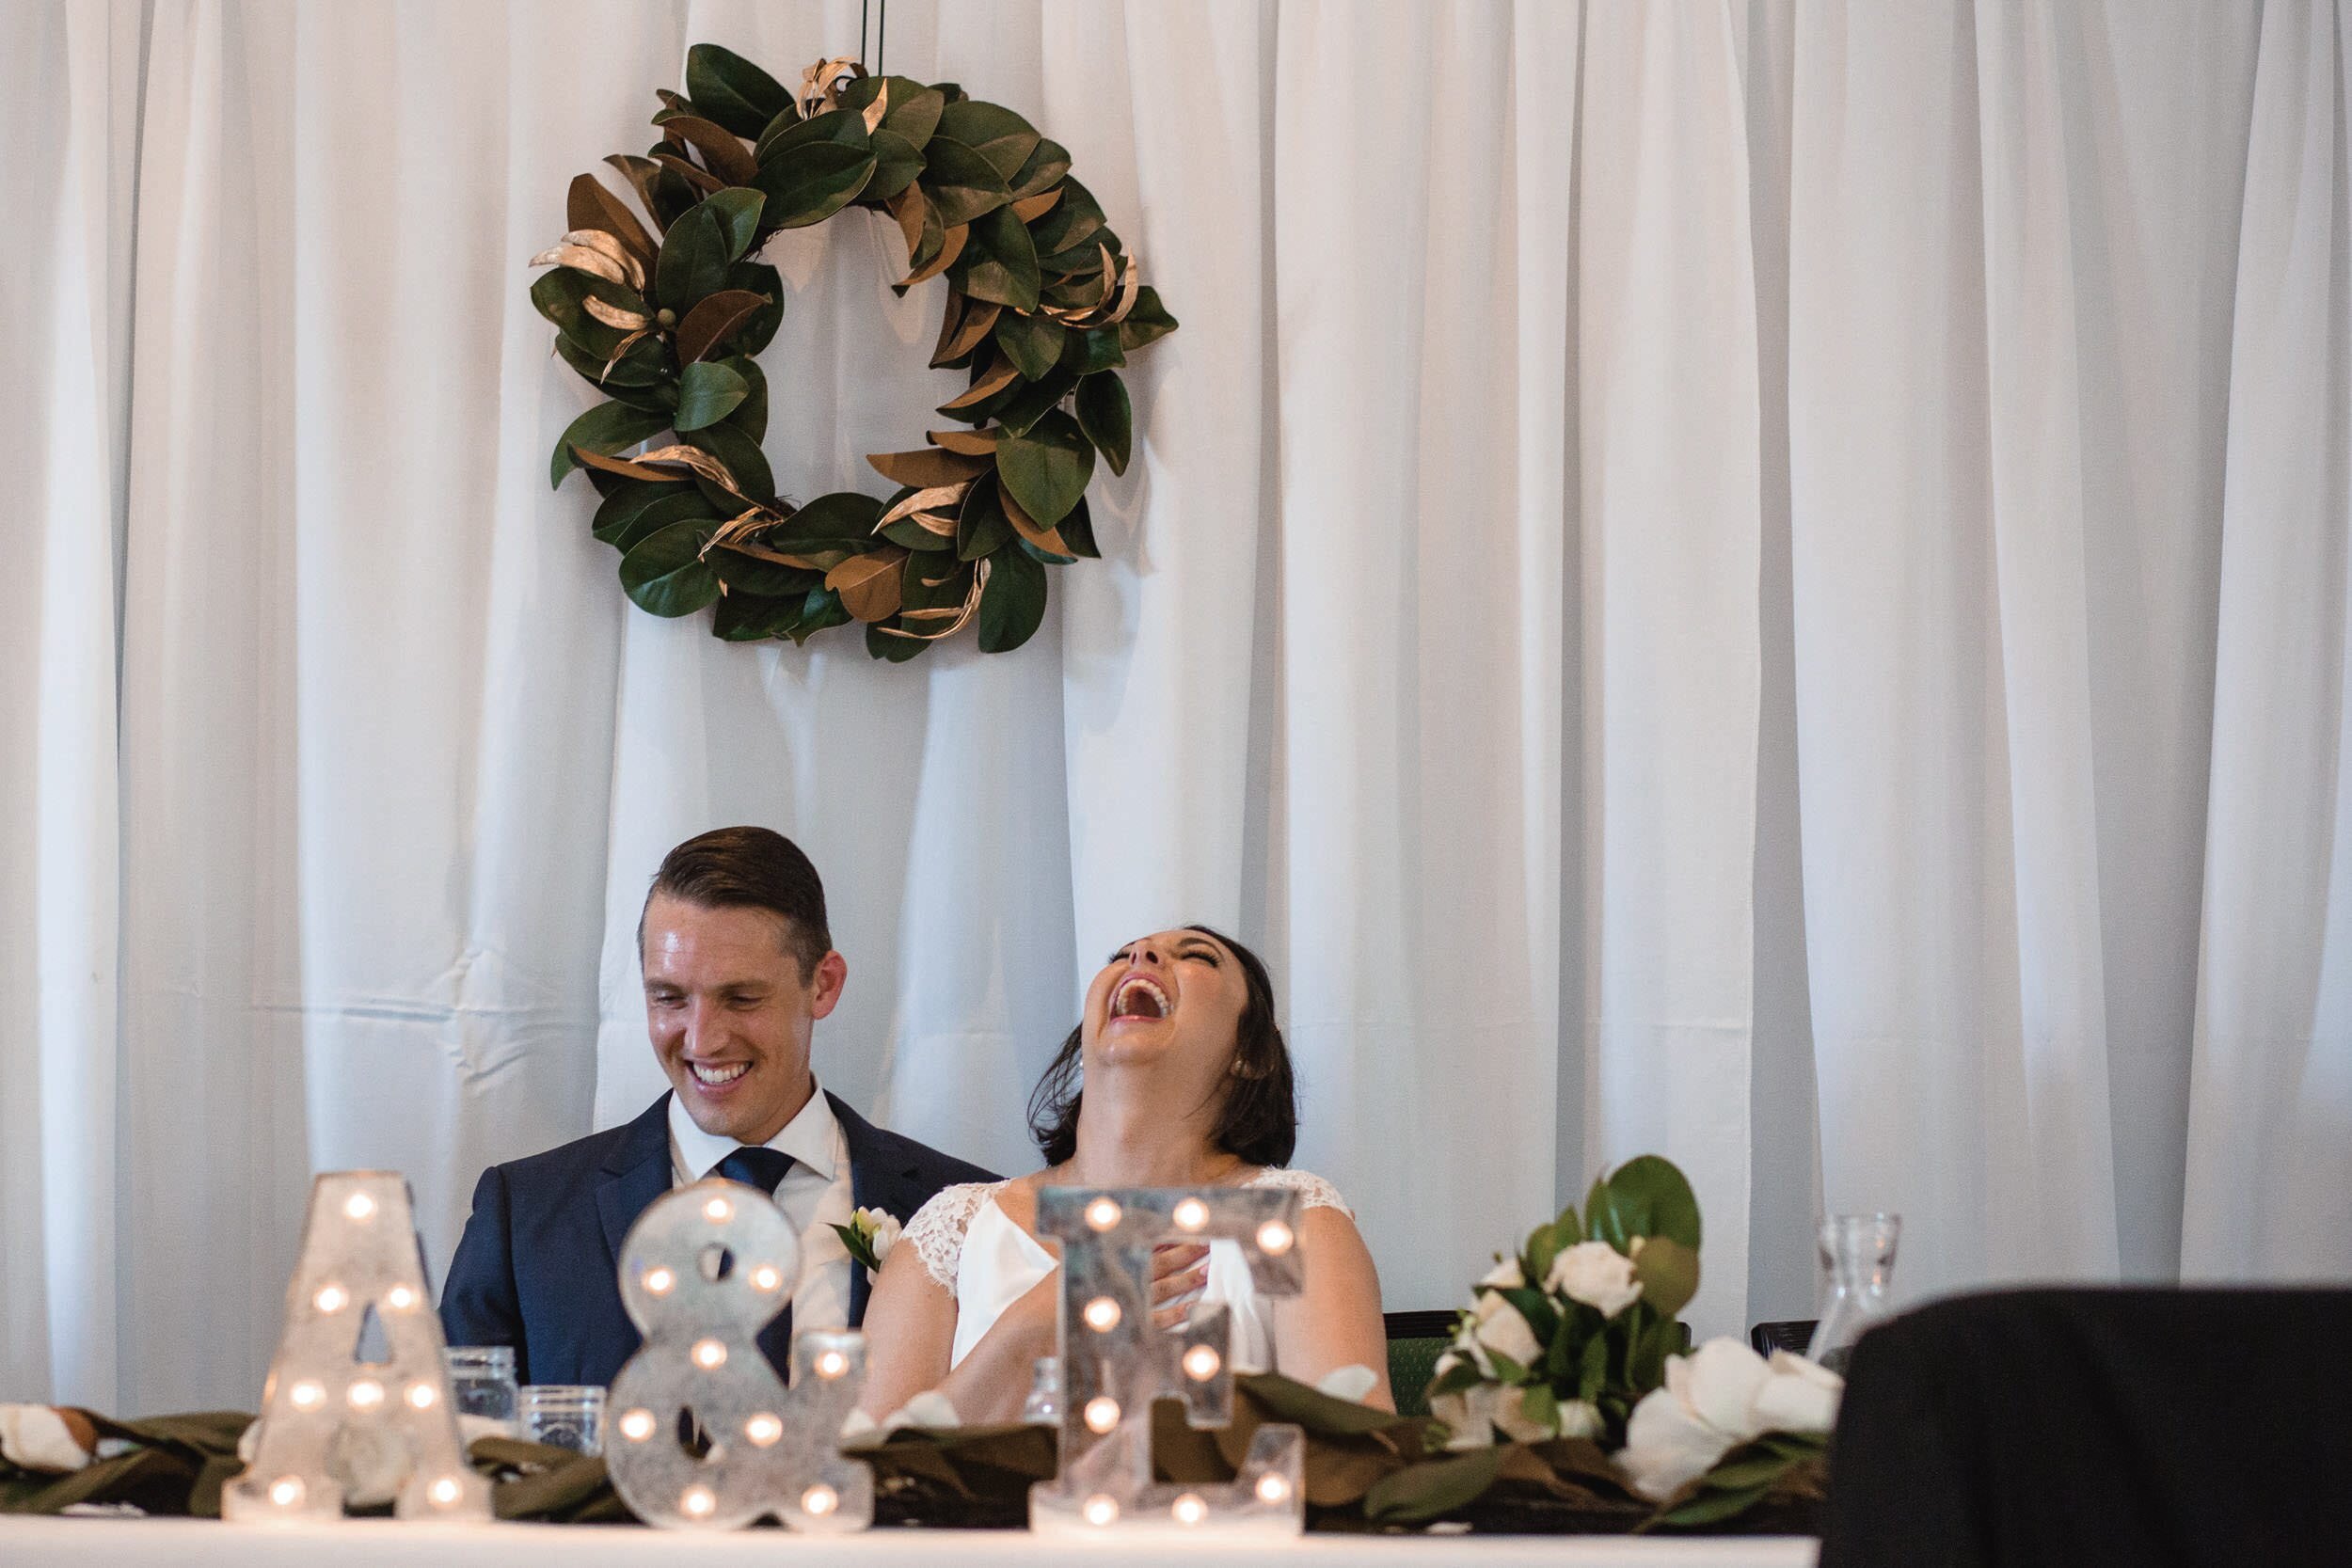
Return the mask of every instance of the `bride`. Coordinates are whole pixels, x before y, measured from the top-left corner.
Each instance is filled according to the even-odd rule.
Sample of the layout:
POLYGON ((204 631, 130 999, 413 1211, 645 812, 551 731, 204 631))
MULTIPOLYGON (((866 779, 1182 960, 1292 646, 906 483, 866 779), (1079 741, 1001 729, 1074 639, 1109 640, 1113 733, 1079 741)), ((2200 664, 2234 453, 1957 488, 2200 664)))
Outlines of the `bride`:
POLYGON ((1017 1419, 1038 1358, 1055 1354, 1058 1283, 1055 1248, 1035 1232, 1037 1195, 1047 1186, 1283 1187, 1299 1193, 1303 1291, 1286 1298, 1260 1297, 1236 1243, 1162 1246, 1153 1258, 1155 1322, 1175 1327, 1194 1307, 1219 1303, 1231 1309, 1231 1363, 1240 1370, 1275 1370, 1310 1384, 1352 1364, 1375 1372, 1367 1402, 1392 1409, 1375 1267, 1345 1205, 1322 1179, 1285 1167, 1297 1132, 1293 1075, 1264 964, 1243 946, 1198 925, 1146 936, 1117 951, 1090 986, 1082 1018, 1040 1082, 1030 1104, 1031 1128, 1047 1165, 1026 1178, 946 1187, 917 1212, 882 1267, 865 1321, 870 1362, 863 1406, 876 1418, 899 1409, 917 1393, 938 1389, 967 1425, 1017 1419))

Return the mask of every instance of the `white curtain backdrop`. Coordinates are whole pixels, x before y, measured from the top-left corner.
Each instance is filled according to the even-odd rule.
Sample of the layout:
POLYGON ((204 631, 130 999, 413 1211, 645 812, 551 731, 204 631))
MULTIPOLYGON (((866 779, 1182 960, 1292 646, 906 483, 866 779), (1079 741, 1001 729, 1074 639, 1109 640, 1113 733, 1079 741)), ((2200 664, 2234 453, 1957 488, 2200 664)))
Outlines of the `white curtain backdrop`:
MULTIPOLYGON (((1021 108, 1062 143, 1184 325, 1136 364, 1136 461, 1095 492, 1104 561, 1056 573, 1046 627, 1020 653, 874 665, 852 636, 747 649, 627 605, 581 485, 549 493, 546 451, 587 399, 523 293, 573 175, 651 139, 644 121, 693 40, 724 42, 784 75, 857 44, 854 0, 0 1, 0 372, 14 436, 0 623, 0 1392, 143 1412, 252 1402, 314 1169, 406 1171, 438 1272, 479 1168, 631 1117, 657 1092, 629 941, 645 879, 669 844, 714 824, 763 821, 799 838, 824 870, 850 990, 817 1040, 823 1080, 889 1125, 1006 1171, 1029 1166, 1020 1110, 1102 955, 1137 929, 1206 919, 1267 955, 1302 1077, 1303 1164, 1355 1200, 1393 1307, 1437 1307, 1604 1164, 1656 1149, 1692 1173, 1708 1218, 1699 1333, 1811 1313, 1811 1224, 1823 1208, 1901 1211, 1906 1296, 2020 1278, 2347 1276, 2352 1257, 2352 793, 2341 777, 2352 652, 2352 6, 2308 0, 1733 0, 1400 4, 897 0, 885 64, 1021 108)), ((774 245, 788 293, 767 450, 787 494, 856 484, 864 452, 906 445, 957 378, 924 369, 936 291, 894 299, 896 230, 855 214, 774 245)))

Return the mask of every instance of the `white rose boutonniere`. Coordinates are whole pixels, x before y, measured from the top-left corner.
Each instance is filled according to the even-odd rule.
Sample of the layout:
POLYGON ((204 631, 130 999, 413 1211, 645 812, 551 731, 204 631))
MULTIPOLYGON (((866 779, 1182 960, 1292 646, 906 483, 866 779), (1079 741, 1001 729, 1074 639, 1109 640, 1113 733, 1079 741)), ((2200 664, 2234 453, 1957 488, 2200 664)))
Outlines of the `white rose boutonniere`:
POLYGON ((1586 1241, 1565 1248, 1556 1256, 1546 1280, 1547 1288, 1574 1301, 1597 1308, 1605 1319, 1613 1319, 1642 1297, 1643 1290, 1633 1259, 1603 1242, 1586 1241))
POLYGON ((75 1471, 91 1463, 97 1444, 95 1433, 78 1414, 71 1420, 56 1407, 32 1403, 0 1404, 0 1460, 30 1471, 59 1474, 75 1471))
POLYGON ((831 1227, 840 1238, 851 1258, 873 1274, 878 1274, 903 1229, 900 1221, 883 1211, 861 1207, 856 1209, 849 1225, 834 1224, 831 1227))

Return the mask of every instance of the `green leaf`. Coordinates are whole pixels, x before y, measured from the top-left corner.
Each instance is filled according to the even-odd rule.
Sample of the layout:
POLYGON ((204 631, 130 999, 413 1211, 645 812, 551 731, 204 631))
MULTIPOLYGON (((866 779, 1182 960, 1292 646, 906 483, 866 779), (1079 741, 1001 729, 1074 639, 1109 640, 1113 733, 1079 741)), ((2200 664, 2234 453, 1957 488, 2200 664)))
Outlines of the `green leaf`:
POLYGON ((722 210, 707 200, 685 213, 667 230, 656 267, 656 296, 660 305, 682 316, 697 301, 725 286, 727 269, 731 260, 728 232, 722 210))
POLYGON ((997 447, 996 467, 1016 501, 1041 528, 1051 529, 1073 509, 1085 491, 1092 473, 1094 451, 1073 419, 1057 411, 1042 416, 1025 436, 1006 437, 997 447))
POLYGON ((1050 189, 1067 174, 1071 166, 1071 156, 1066 149, 1049 139, 1041 138, 1021 166, 1007 179, 1014 200, 1020 200, 1040 195, 1050 189))
POLYGON ((1075 385, 1075 378, 1058 366, 1044 378, 1034 383, 1017 379, 1003 392, 978 405, 983 412, 976 423, 984 423, 992 420, 1015 436, 1025 436, 1048 414, 1054 411, 1075 385))
POLYGON ((885 507, 872 497, 854 491, 830 493, 819 496, 792 512, 783 524, 770 531, 765 541, 776 548, 794 552, 829 543, 852 545, 862 550, 869 545, 873 530, 885 507))
POLYGON ((1123 352, 1131 353, 1174 331, 1179 324, 1166 309, 1155 289, 1146 284, 1138 290, 1136 304, 1128 315, 1120 325, 1120 341, 1123 352))
POLYGON ((1074 406, 1077 422, 1089 441, 1101 452, 1115 475, 1123 475, 1131 459, 1132 410, 1129 397, 1120 376, 1115 372, 1105 371, 1083 377, 1078 384, 1074 406))
POLYGON ((781 323, 784 308, 784 295, 780 275, 771 264, 739 261, 728 269, 726 284, 729 289, 744 290, 763 295, 770 303, 754 311, 726 339, 733 354, 747 356, 756 355, 771 341, 781 323))
POLYGON ((820 586, 810 591, 804 602, 799 625, 790 634, 796 644, 803 644, 811 634, 829 627, 848 624, 853 618, 835 592, 820 586))
POLYGON ((673 388, 660 345, 651 335, 640 339, 615 360, 587 349, 569 333, 558 334, 556 344, 558 355, 590 384, 607 394, 644 408, 663 404, 663 389, 673 388))
POLYGON ((1544 1425, 1557 1433, 1559 1421, 1558 1402, 1552 1389, 1544 1384, 1538 1383, 1527 1386, 1520 1394, 1520 1412, 1525 1419, 1544 1425))
POLYGON ((1078 377, 1093 374, 1125 364, 1124 351, 1120 342, 1118 325, 1112 325, 1067 333, 1060 367, 1078 377))
POLYGON ((1375 1524, 1391 1525, 1426 1523, 1464 1507, 1484 1494, 1496 1481, 1500 1451, 1490 1447, 1429 1463, 1412 1465, 1376 1481, 1365 1493, 1362 1505, 1365 1517, 1375 1524))
POLYGON ((771 470, 758 444, 730 425, 723 422, 689 432, 680 432, 683 440, 719 458, 734 475, 739 489, 747 497, 760 500, 773 500, 775 493, 771 470))
MULTIPOLYGON (((761 594, 739 587, 722 571, 722 579, 727 582, 728 592, 718 600, 712 629, 714 636, 728 641, 753 641, 787 635, 799 625, 803 599, 802 594, 781 596, 761 594)), ((723 552, 714 552, 714 560, 723 552)))
POLYGON ((743 376, 721 362, 705 360, 687 365, 680 380, 680 398, 673 427, 682 435, 720 422, 745 402, 751 387, 743 376))
POLYGON ((711 530, 707 523, 681 522, 660 529, 642 540, 623 558, 619 570, 621 582, 632 601, 650 613, 667 618, 684 616, 705 608, 720 596, 719 578, 698 555, 711 530))
POLYGON ((1007 182, 1023 168, 1041 142, 1040 134, 1023 117, 1000 105, 969 99, 945 105, 936 125, 935 137, 949 139, 973 149, 1007 182))
POLYGON ((745 381, 748 390, 742 402, 723 420, 755 444, 763 440, 769 413, 769 392, 767 380, 756 361, 740 356, 731 356, 714 362, 734 372, 745 381))
POLYGON ((783 149, 760 166, 760 186, 770 199, 770 220, 778 228, 802 228, 825 221, 855 199, 876 172, 873 143, 852 147, 839 141, 813 141, 783 149))
POLYGON ((872 134, 872 144, 876 159, 875 170, 858 198, 869 202, 886 201, 896 197, 918 177, 926 166, 926 160, 914 145, 890 129, 886 123, 872 134))
POLYGON ((999 303, 1016 311, 1036 311, 1040 278, 1027 230, 1009 208, 999 208, 972 221, 965 248, 950 270, 960 290, 972 297, 999 303))
POLYGON ((684 75, 688 93, 701 114, 737 135, 756 138, 774 117, 792 106, 792 95, 758 66, 716 44, 701 43, 689 48, 684 75))
POLYGON ((1096 541, 1088 500, 1082 496, 1072 511, 1055 526, 1074 558, 1099 559, 1101 553, 1096 541))
POLYGON ((610 542, 611 537, 626 527, 628 521, 656 501, 679 496, 691 487, 664 482, 618 479, 614 488, 604 496, 592 521, 592 535, 599 541, 610 542))
POLYGON ((706 559, 731 594, 791 598, 797 619, 799 602, 811 589, 821 585, 823 574, 738 553, 723 546, 712 550, 706 559))
POLYGON ((1687 1527, 1718 1523, 1745 1512, 1768 1495, 1770 1488, 1760 1486, 1737 1491, 1720 1492, 1703 1491, 1690 1502, 1656 1515, 1656 1522, 1668 1526, 1687 1527))
POLYGON ((989 161, 969 146, 944 135, 935 135, 922 148, 927 164, 920 180, 925 193, 945 227, 964 223, 1006 205, 1010 198, 1009 186, 989 161))
POLYGON ((719 518, 700 492, 691 485, 654 486, 667 493, 647 505, 615 516, 609 527, 598 526, 594 536, 625 554, 644 538, 662 528, 683 521, 694 520, 715 525, 719 518))
POLYGON ((984 483, 972 485, 960 514, 956 545, 959 560, 975 561, 991 555, 1015 537, 1015 531, 998 499, 997 486, 984 483))
POLYGON ((1585 1239, 1583 1227, 1579 1220, 1575 1205, 1571 1203, 1564 1208, 1552 1223, 1563 1251, 1577 1244, 1585 1239))
POLYGON ((1041 622, 1047 600, 1046 569, 1017 548, 1000 548, 991 559, 990 573, 982 591, 977 615, 979 646, 984 653, 1007 652, 1021 646, 1035 633, 1041 622))
POLYGON ((839 98, 840 106, 861 118, 886 83, 889 97, 881 126, 918 150, 930 138, 947 101, 942 92, 906 76, 861 77, 844 86, 839 98))
POLYGON ((668 427, 667 416, 630 407, 618 402, 606 402, 582 413, 568 425, 559 438, 550 461, 550 488, 557 487, 578 464, 572 450, 575 446, 603 454, 614 454, 645 440, 668 427))
POLYGON ((1632 1259, 1634 1273, 1643 1289, 1643 1301, 1671 1320, 1695 1296, 1700 1281, 1700 1254, 1668 1236, 1651 1235, 1645 1240, 1638 1255, 1632 1259))
POLYGON ((1803 1461, 1771 1450, 1754 1450, 1753 1446, 1743 1445, 1741 1449, 1733 1450, 1700 1478, 1702 1487, 1716 1490, 1740 1490, 1754 1486, 1769 1486, 1803 1461))
POLYGON ((1578 1370, 1579 1398, 1588 1402, 1596 1399, 1606 1385, 1609 1343, 1605 1332, 1596 1335, 1585 1343, 1578 1370))
POLYGON ((954 538, 933 533, 909 516, 896 520, 882 530, 881 537, 914 551, 935 552, 953 551, 954 538))
POLYGON ((1656 1155, 1644 1155, 1624 1163, 1606 1178, 1613 1211, 1629 1236, 1666 1236, 1695 1252, 1702 1245, 1699 1205, 1687 1179, 1673 1163, 1656 1155))
POLYGON ((766 199, 759 190, 742 187, 731 187, 711 194, 703 204, 718 214, 727 245, 726 260, 730 263, 741 260, 754 245, 759 231, 759 219, 766 199))
MULTIPOLYGON (((974 564, 957 562, 951 553, 923 553, 909 558, 902 579, 902 610, 952 610, 960 611, 970 594, 976 572, 974 564)), ((916 628, 936 630, 939 623, 935 622, 916 628)))
POLYGON ((585 312, 583 301, 592 296, 612 307, 649 316, 653 307, 632 289, 574 267, 559 266, 551 268, 532 282, 529 294, 534 308, 544 317, 601 360, 611 355, 628 332, 601 322, 585 312))
MULTIPOLYGON (((1099 258, 1090 243, 1106 221, 1103 210, 1088 189, 1073 178, 1063 180, 1061 198, 1031 227, 1033 241, 1041 259, 1064 254, 1073 264, 1099 267, 1099 258), (1082 256, 1075 247, 1086 246, 1082 256)), ((1049 270, 1065 271, 1075 270, 1073 265, 1052 267, 1048 261, 1049 270)))
POLYGON ((1559 1250, 1555 1235, 1549 1223, 1535 1227, 1531 1233, 1521 1257, 1522 1275, 1529 1280, 1540 1283, 1547 1279, 1553 1260, 1559 1250))
POLYGON ((1055 368, 1059 360, 1065 330, 1059 324, 1041 314, 1025 314, 1015 311, 1000 311, 993 328, 993 337, 1024 377, 1035 382, 1055 368))

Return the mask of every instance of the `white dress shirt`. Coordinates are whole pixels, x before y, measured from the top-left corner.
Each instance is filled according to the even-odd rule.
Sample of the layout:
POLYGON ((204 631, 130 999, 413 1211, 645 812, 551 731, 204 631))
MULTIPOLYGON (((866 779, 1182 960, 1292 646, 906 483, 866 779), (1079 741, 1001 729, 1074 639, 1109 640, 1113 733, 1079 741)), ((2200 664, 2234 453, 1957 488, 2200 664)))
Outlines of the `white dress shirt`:
MULTIPOLYGON (((792 1300, 793 1331, 814 1328, 838 1330, 848 1326, 852 1261, 832 1224, 849 1225, 854 1212, 850 1164, 844 1135, 821 1088, 818 1085, 804 1107, 765 1146, 789 1155, 794 1162, 773 1196, 800 1234, 801 1267, 792 1300)), ((739 1147, 733 1139, 702 1132, 674 1094, 667 1110, 674 1188, 707 1177, 739 1147)))

